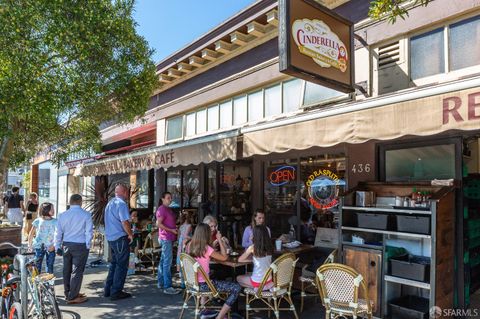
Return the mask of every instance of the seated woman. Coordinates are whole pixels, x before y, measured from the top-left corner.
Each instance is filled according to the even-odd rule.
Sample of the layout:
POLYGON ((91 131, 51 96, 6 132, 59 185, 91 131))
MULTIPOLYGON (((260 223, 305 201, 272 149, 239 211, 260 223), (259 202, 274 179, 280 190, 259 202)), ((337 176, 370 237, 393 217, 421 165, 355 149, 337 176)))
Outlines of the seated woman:
MULTIPOLYGON (((210 229, 211 233, 211 240, 212 246, 217 252, 220 248, 219 241, 217 237, 218 232, 219 234, 218 227, 218 223, 216 218, 210 215, 206 215, 203 220, 203 223, 208 225, 210 229)), ((222 236, 221 235, 221 239, 227 251, 231 250, 231 247, 227 238, 222 236)))
MULTIPOLYGON (((196 228, 190 241, 187 245, 186 252, 198 262, 206 273, 209 274, 211 258, 221 261, 225 261, 228 258, 222 235, 217 231, 216 239, 220 247, 220 252, 216 252, 210 245, 211 241, 211 234, 210 227, 206 224, 201 223, 196 228)), ((223 319, 226 315, 237 299, 241 289, 240 285, 234 282, 218 280, 212 280, 213 285, 215 286, 217 290, 228 294, 228 298, 226 300, 224 305, 218 313, 205 312, 201 314, 201 318, 212 318, 223 319)), ((210 290, 206 283, 204 278, 200 275, 198 279, 199 283, 199 290, 206 292, 210 290)))
MULTIPOLYGON (((264 225, 265 223, 265 214, 263 210, 259 209, 257 209, 253 215, 252 218, 251 225, 247 226, 245 229, 242 239, 242 248, 246 248, 250 247, 253 243, 253 228, 257 225, 264 225)), ((266 227, 268 231, 269 236, 271 236, 270 228, 266 227)))
MULTIPOLYGON (((243 287, 259 288, 265 274, 268 270, 272 262, 273 247, 267 227, 263 225, 258 225, 253 227, 253 245, 249 246, 245 252, 239 257, 239 262, 247 262, 252 254, 253 256, 253 271, 251 274, 241 275, 237 277, 238 283, 243 287)), ((270 289, 273 285, 271 278, 270 278, 264 287, 265 290, 270 289)))

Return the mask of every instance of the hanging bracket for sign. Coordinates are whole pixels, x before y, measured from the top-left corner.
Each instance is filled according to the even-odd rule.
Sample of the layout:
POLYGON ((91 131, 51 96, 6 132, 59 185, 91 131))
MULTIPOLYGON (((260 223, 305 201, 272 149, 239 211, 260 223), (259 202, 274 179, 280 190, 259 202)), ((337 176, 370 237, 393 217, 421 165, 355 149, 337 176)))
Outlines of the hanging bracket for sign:
POLYGON ((353 23, 349 21, 313 0, 279 0, 279 54, 280 72, 284 73, 340 91, 348 93, 354 92, 354 51, 353 23))

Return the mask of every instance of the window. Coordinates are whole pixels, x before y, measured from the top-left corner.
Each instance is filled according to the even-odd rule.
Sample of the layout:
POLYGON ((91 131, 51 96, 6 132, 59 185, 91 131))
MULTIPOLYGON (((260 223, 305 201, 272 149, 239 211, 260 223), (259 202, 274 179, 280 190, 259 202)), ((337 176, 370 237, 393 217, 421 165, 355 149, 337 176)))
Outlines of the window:
POLYGON ((269 117, 277 115, 282 113, 282 103, 281 84, 279 84, 272 87, 265 89, 265 117, 269 117))
POLYGON ((263 118, 263 92, 261 91, 257 91, 259 92, 252 93, 248 95, 248 121, 255 121, 259 120, 263 118))
POLYGON ((283 83, 283 112, 287 113, 297 111, 301 103, 300 100, 301 97, 302 81, 297 79, 283 83))
POLYGON ((232 126, 232 101, 230 100, 228 101, 220 104, 220 128, 227 128, 232 126))
POLYGON ((449 52, 450 70, 456 70, 480 64, 480 15, 472 18, 450 25, 449 42, 449 52))
POLYGON ((173 170, 171 171, 167 171, 166 174, 166 181, 167 186, 166 187, 166 191, 170 192, 172 195, 172 202, 170 206, 171 208, 178 209, 181 207, 181 171, 177 170, 173 170))
POLYGON ((195 135, 196 131, 196 115, 195 113, 191 113, 186 115, 186 136, 191 136, 195 135))
POLYGON ((412 80, 421 78, 445 72, 444 41, 444 27, 410 38, 410 50, 411 64, 410 62, 411 76, 412 80))
POLYGON ((172 118, 167 120, 167 141, 169 141, 179 139, 183 137, 183 116, 178 116, 180 117, 172 118))
POLYGON ((208 116, 207 114, 208 122, 208 131, 211 131, 218 130, 219 126, 219 106, 217 105, 208 108, 208 116))
POLYGON ((183 208, 187 208, 198 207, 199 201, 198 203, 199 180, 199 175, 198 170, 184 170, 183 173, 183 184, 182 182, 183 188, 182 192, 183 194, 183 208))
POLYGON ((247 97, 246 95, 234 99, 233 101, 234 107, 234 125, 239 125, 247 122, 247 97))
POLYGON ((205 133, 207 130, 207 111, 208 110, 204 109, 199 111, 196 113, 196 120, 197 125, 196 129, 196 133, 199 134, 205 133))
POLYGON ((347 94, 328 88, 309 82, 305 82, 305 91, 303 105, 311 105, 336 98, 345 97, 347 96, 347 94))
POLYGON ((136 199, 136 207, 139 208, 147 208, 149 199, 148 197, 149 193, 149 171, 145 170, 141 170, 143 171, 137 171, 136 178, 136 187, 137 191, 135 195, 136 199))

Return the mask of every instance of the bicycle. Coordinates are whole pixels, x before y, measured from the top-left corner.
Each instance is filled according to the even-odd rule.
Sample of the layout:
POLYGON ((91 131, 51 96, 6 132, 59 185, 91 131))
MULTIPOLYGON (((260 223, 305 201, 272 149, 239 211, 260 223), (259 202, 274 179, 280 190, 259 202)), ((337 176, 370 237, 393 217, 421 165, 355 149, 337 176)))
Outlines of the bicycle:
POLYGON ((54 284, 55 276, 52 274, 39 274, 36 265, 36 259, 31 257, 25 264, 28 276, 28 284, 27 286, 29 298, 28 297, 27 316, 40 319, 61 319, 62 317, 54 291, 54 284))
MULTIPOLYGON (((16 295, 16 291, 18 287, 18 283, 21 281, 20 277, 12 274, 13 266, 3 262, 0 266, 0 275, 1 281, 0 285, 1 289, 0 300, 0 319, 23 319, 23 314, 22 310, 21 305, 17 300, 16 295)), ((3 247, 13 248, 18 250, 22 249, 8 242, 0 244, 0 248, 3 247)))

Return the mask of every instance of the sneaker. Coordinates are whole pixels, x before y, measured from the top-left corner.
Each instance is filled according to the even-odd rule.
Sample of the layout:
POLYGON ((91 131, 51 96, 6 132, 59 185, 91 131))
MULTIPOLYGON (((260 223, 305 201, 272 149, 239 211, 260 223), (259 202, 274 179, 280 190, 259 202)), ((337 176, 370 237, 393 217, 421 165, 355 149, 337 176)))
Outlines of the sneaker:
POLYGON ((203 310, 200 314, 200 319, 216 318, 215 317, 217 316, 219 312, 218 311, 208 310, 203 310))
POLYGON ((163 290, 163 291, 165 294, 174 295, 179 294, 180 292, 179 290, 172 287, 170 287, 168 288, 163 290))
POLYGON ((133 296, 129 293, 125 293, 127 292, 120 291, 120 292, 115 294, 111 296, 111 299, 112 301, 117 300, 124 299, 132 297, 133 296))

